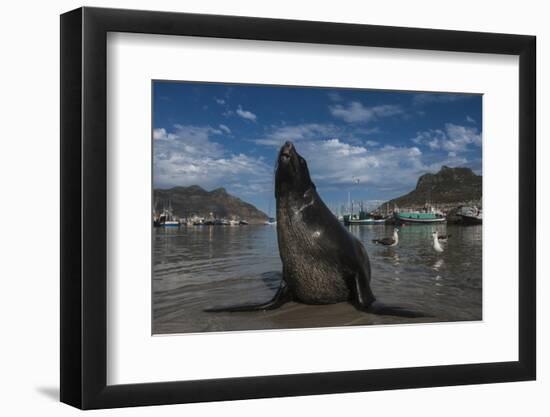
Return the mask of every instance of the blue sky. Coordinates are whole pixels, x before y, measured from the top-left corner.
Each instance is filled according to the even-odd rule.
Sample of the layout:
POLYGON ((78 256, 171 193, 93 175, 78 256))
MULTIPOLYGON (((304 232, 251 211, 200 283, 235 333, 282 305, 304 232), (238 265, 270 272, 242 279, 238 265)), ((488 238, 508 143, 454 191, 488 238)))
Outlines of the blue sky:
POLYGON ((329 206, 336 206, 346 202, 350 190, 353 200, 370 201, 374 204, 399 196, 413 189, 419 176, 427 172, 437 172, 442 165, 469 167, 481 175, 482 153, 482 99, 481 95, 407 92, 357 89, 290 87, 210 83, 153 81, 153 180, 155 189, 198 184, 208 190, 220 187, 265 211, 274 206, 273 193, 273 170, 279 147, 287 140, 293 141, 299 153, 306 159, 318 191, 329 206))

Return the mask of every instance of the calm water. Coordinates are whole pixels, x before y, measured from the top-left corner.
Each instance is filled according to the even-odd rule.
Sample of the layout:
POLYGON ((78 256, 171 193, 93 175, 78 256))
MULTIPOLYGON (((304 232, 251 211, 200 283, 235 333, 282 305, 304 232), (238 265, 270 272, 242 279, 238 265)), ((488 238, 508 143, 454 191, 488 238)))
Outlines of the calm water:
POLYGON ((153 230, 153 334, 240 330, 294 328, 374 324, 476 320, 482 319, 482 226, 409 226, 400 228, 400 242, 396 248, 381 247, 371 243, 372 239, 392 235, 393 226, 371 226, 353 226, 348 229, 365 244, 371 261, 372 271, 372 287, 377 299, 387 304, 403 306, 424 312, 430 317, 411 319, 375 315, 357 311, 348 303, 323 306, 309 306, 291 302, 276 310, 267 312, 207 313, 202 310, 208 307, 268 301, 274 294, 281 278, 281 264, 278 252, 275 226, 198 227, 160 228, 153 230), (436 253, 431 246, 431 234, 433 230, 452 235, 442 253, 436 253))

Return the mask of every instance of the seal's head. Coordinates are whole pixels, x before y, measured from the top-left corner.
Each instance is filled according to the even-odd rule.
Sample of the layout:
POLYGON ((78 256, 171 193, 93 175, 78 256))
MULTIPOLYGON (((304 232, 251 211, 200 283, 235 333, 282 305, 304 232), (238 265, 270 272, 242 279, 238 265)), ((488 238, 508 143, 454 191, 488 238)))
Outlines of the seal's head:
POLYGON ((287 141, 281 148, 279 152, 275 176, 275 196, 276 198, 284 193, 294 192, 292 193, 302 194, 309 189, 315 187, 311 180, 307 164, 304 158, 298 154, 292 142, 287 141))

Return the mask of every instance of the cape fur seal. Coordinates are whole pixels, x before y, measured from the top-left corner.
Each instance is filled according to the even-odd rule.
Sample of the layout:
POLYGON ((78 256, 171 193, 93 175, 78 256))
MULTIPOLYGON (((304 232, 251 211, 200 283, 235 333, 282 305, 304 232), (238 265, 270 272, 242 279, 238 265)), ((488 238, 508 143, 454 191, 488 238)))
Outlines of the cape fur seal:
POLYGON ((286 142, 280 150, 276 168, 275 187, 278 247, 283 266, 283 276, 281 284, 273 299, 265 303, 259 304, 212 308, 205 311, 253 311, 274 309, 291 300, 307 304, 331 304, 341 302, 350 302, 359 310, 380 314, 395 315, 407 317, 418 317, 422 314, 397 307, 390 307, 377 302, 370 287, 371 269, 368 255, 362 243, 345 228, 322 201, 311 179, 305 159, 299 155, 291 142, 286 142))

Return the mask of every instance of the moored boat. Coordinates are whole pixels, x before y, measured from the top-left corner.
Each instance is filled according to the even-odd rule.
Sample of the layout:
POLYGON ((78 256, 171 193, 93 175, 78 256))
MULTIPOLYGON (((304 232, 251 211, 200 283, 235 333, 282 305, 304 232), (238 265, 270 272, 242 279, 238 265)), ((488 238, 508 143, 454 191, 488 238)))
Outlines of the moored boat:
POLYGON ((422 224, 441 223, 446 222, 446 218, 444 214, 440 212, 435 210, 431 207, 425 208, 427 209, 417 211, 413 210, 409 211, 398 211, 394 212, 394 216, 395 220, 398 224, 408 223, 417 224, 422 224))
POLYGON ((156 227, 179 227, 181 223, 178 219, 174 216, 172 207, 170 201, 168 204, 168 208, 165 207, 161 213, 157 216, 153 215, 153 225, 156 227))
POLYGON ((348 214, 343 216, 343 220, 345 225, 368 225, 385 224, 385 219, 381 218, 375 218, 367 213, 362 211, 357 214, 348 214))
POLYGON ((471 216, 465 215, 461 216, 464 224, 466 224, 477 225, 482 224, 482 218, 481 214, 478 216, 471 216))
POLYGON ((178 227, 180 226, 180 222, 176 220, 167 220, 162 223, 159 225, 166 227, 178 227))
POLYGON ((370 218, 364 219, 350 218, 346 216, 344 216, 344 224, 347 225, 368 225, 385 224, 385 220, 383 219, 376 219, 370 218))
POLYGON ((467 225, 477 225, 482 224, 482 211, 476 207, 462 207, 457 214, 462 218, 462 222, 467 225))

